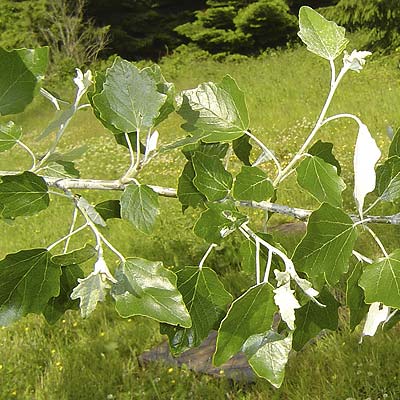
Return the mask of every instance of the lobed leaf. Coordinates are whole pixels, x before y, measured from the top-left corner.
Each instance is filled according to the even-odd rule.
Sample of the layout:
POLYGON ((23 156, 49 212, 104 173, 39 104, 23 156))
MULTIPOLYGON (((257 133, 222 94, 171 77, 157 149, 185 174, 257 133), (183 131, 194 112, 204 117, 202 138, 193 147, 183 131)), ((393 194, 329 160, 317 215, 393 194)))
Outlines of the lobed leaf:
POLYGON ((336 168, 322 159, 316 156, 308 156, 299 165, 296 170, 297 174, 297 181, 300 186, 305 189, 315 198, 321 203, 325 202, 337 207, 342 207, 342 193, 346 187, 344 181, 338 176, 336 168))
POLYGON ((31 103, 39 88, 48 64, 48 47, 42 47, 34 50, 28 49, 22 49, 7 51, 0 47, 0 69, 2 72, 0 76, 0 115, 16 114, 22 112, 31 103))
POLYGON ((195 173, 195 177, 193 181, 194 186, 203 194, 204 194, 209 201, 213 201, 220 200, 226 197, 232 186, 233 179, 231 174, 227 171, 225 169, 220 159, 216 156, 208 156, 200 152, 195 152, 192 158, 192 161, 195 173))
POLYGON ((52 297, 58 297, 60 290, 60 282, 61 268, 52 262, 50 253, 45 249, 32 249, 30 250, 23 250, 13 254, 8 254, 0 263, 0 326, 6 326, 18 320, 29 313, 41 314, 45 309, 47 304, 52 297))
POLYGON ((313 9, 307 6, 301 6, 299 13, 299 22, 300 30, 297 34, 306 45, 308 50, 328 60, 334 61, 345 49, 348 43, 348 39, 345 38, 345 28, 338 26, 334 21, 329 21, 313 9))
POLYGON ((273 316, 277 309, 273 299, 273 287, 267 283, 252 287, 241 296, 233 302, 226 316, 221 323, 218 333, 215 353, 213 359, 214 364, 218 366, 226 362, 235 354, 240 351, 248 338, 253 335, 265 332, 270 329, 273 321, 273 316))
POLYGON ((140 315, 148 317, 164 323, 175 325, 179 325, 185 328, 191 328, 191 319, 181 295, 177 288, 177 277, 173 272, 163 267, 162 262, 154 262, 138 258, 128 258, 124 264, 120 266, 116 272, 116 276, 119 281, 113 286, 112 295, 116 302, 116 310, 123 317, 128 317, 136 315, 140 315))
POLYGON ((160 114, 160 110, 167 100, 167 95, 159 92, 157 88, 157 83, 153 74, 137 68, 131 63, 118 57, 117 57, 112 66, 107 70, 101 91, 96 93, 92 97, 92 103, 96 111, 94 114, 107 124, 122 132, 134 132, 142 130, 146 130, 154 126, 160 114))
POLYGON ((85 278, 81 279, 78 279, 79 284, 75 286, 70 296, 72 300, 80 299, 80 306, 81 314, 82 318, 86 318, 94 311, 96 307, 98 302, 104 301, 107 293, 107 290, 111 287, 109 283, 103 276, 101 273, 93 272, 85 278))
POLYGON ((233 197, 237 200, 244 200, 260 202, 270 198, 274 193, 274 188, 272 182, 264 172, 260 168, 247 166, 242 166, 240 173, 236 177, 232 193, 233 197))
POLYGON ((147 234, 151 233, 155 223, 157 215, 159 214, 159 209, 158 194, 153 191, 149 186, 143 185, 129 184, 123 192, 121 199, 121 217, 129 221, 140 231, 147 234))
POLYGON ((356 230, 350 217, 341 210, 323 202, 320 208, 313 212, 310 217, 307 228, 307 233, 296 248, 293 257, 293 261, 298 271, 305 272, 311 279, 314 285, 318 286, 322 286, 325 281, 332 286, 336 284, 340 278, 348 269, 348 261, 351 255, 356 239, 356 230))
POLYGON ((43 210, 48 207, 50 200, 48 193, 48 188, 43 178, 38 176, 31 172, 27 171, 18 175, 3 176, 1 179, 3 183, 0 183, 0 202, 1 216, 4 218, 14 218, 18 216, 24 216, 33 215, 43 210))
POLYGON ((186 350, 200 345, 210 332, 220 321, 225 314, 227 305, 232 301, 232 296, 225 290, 216 273, 211 268, 204 268, 200 269, 197 267, 185 267, 175 271, 178 278, 178 289, 182 295, 184 302, 191 317, 192 322, 192 326, 188 328, 177 327, 165 325, 161 327, 161 333, 168 335, 171 350, 174 355, 178 354, 186 350))
POLYGON ((397 249, 387 257, 366 266, 358 284, 364 289, 366 303, 380 302, 389 307, 400 308, 400 249, 397 249))
POLYGON ((190 132, 194 129, 200 130, 207 134, 201 139, 206 142, 229 141, 236 139, 243 135, 244 131, 248 129, 249 123, 248 113, 243 93, 238 87, 233 78, 226 74, 221 83, 217 84, 210 82, 201 84, 197 88, 183 91, 182 94, 183 97, 182 104, 178 112, 187 122, 187 128, 190 132))
POLYGON ((247 356, 249 364, 258 376, 267 380, 275 387, 278 388, 282 385, 285 374, 285 367, 287 363, 292 346, 292 335, 290 334, 286 337, 273 331, 268 331, 266 334, 254 335, 248 338, 243 347, 243 351, 247 356))

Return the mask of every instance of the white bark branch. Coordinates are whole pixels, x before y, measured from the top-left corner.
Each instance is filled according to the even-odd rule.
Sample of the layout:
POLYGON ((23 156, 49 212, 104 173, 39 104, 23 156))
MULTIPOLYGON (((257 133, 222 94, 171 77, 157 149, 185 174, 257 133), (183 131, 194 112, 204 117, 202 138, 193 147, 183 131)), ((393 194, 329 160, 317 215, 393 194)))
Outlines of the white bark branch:
MULTIPOLYGON (((103 180, 85 179, 63 178, 59 178, 43 176, 48 186, 55 187, 62 190, 78 189, 105 190, 112 190, 121 191, 125 189, 127 184, 122 183, 118 180, 103 180)), ((303 209, 264 201, 260 202, 250 201, 241 201, 237 203, 241 206, 259 209, 289 216, 302 221, 307 220, 313 210, 303 209)), ((365 216, 369 223, 374 223, 400 225, 400 213, 397 214, 384 216, 371 215, 365 216)), ((177 197, 176 189, 152 185, 147 185, 162 197, 177 197)), ((354 222, 359 222, 359 217, 355 214, 349 214, 354 222)))

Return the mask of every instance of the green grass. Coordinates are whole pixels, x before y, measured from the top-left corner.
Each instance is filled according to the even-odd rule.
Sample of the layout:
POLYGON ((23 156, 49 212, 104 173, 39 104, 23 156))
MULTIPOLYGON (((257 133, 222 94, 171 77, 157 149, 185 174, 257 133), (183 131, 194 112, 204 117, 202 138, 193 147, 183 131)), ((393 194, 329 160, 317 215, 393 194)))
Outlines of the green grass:
MULTIPOLYGON (((398 399, 400 391, 398 360, 400 355, 399 330, 369 338, 362 346, 358 346, 358 333, 351 334, 345 330, 309 346, 290 360, 285 382, 280 390, 274 390, 263 380, 249 386, 233 385, 224 378, 217 379, 159 365, 140 366, 137 361, 138 354, 162 341, 156 323, 140 318, 125 320, 118 318, 110 305, 100 305, 92 318, 83 321, 76 312, 69 313, 54 326, 47 325, 40 316, 31 316, 8 328, 0 330, 0 399, 188 399, 317 399, 398 399)), ((211 60, 166 59, 163 63, 164 75, 177 83, 178 89, 191 88, 204 81, 218 81, 228 72, 245 92, 251 119, 251 129, 284 161, 289 160, 306 136, 317 117, 327 93, 330 75, 327 63, 301 48, 253 59, 222 63, 211 60)), ((388 58, 369 62, 362 74, 349 73, 335 98, 331 112, 354 112, 367 124, 382 150, 386 152, 389 142, 385 133, 387 125, 400 127, 399 114, 400 95, 398 61, 388 58)), ((183 218, 177 200, 161 199, 161 214, 154 235, 149 237, 138 234, 127 222, 111 221, 105 233, 122 253, 156 260, 164 260, 166 265, 197 265, 208 245, 196 238, 191 229, 199 211, 188 210, 183 218)), ((82 111, 71 125, 60 149, 67 150, 77 145, 87 144, 90 148, 78 164, 82 177, 117 179, 126 167, 128 156, 125 149, 115 144, 110 133, 106 132, 89 111, 82 111)), ((51 207, 35 217, 18 219, 10 225, 0 224, 0 256, 26 248, 46 246, 67 232, 72 209, 64 199, 57 198, 51 207)), ((333 123, 321 132, 320 139, 334 142, 336 155, 343 166, 343 176, 350 188, 352 180, 352 154, 357 132, 353 122, 341 121, 333 123)), ((239 236, 232 236, 224 245, 220 246, 206 263, 221 273, 228 289, 238 294, 248 282, 237 273, 239 236)), ((143 182, 174 187, 185 158, 177 151, 161 155, 142 175, 143 182)), ((24 127, 25 141, 40 152, 46 145, 35 140, 53 114, 52 106, 39 99, 24 114, 13 119, 24 127)), ((301 207, 311 207, 316 205, 308 195, 295 189, 293 176, 285 184, 279 195, 280 202, 301 207)), ((168 143, 186 134, 178 127, 182 121, 176 116, 163 123, 159 130, 162 143, 168 143)), ((29 161, 21 150, 1 154, 0 169, 28 167, 29 161)), ((399 245, 399 227, 379 228, 384 234, 384 242, 390 250, 399 245)), ((115 193, 81 193, 93 202, 118 197, 115 193)), ((354 209, 349 188, 345 194, 345 205, 350 210, 354 209)), ((369 253, 371 244, 370 239, 362 238, 359 245, 369 253)), ((91 239, 89 233, 73 239, 72 245, 91 239)), ((280 239, 289 247, 293 247, 294 239, 285 235, 280 239)), ((275 217, 273 223, 287 222, 287 218, 275 217)))

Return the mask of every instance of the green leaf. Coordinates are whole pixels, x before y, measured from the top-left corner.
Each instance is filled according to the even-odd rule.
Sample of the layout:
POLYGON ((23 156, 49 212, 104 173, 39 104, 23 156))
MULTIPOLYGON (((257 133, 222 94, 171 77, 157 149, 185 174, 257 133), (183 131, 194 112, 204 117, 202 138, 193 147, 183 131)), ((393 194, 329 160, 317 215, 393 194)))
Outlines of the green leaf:
POLYGON ((348 269, 348 261, 352 252, 356 238, 356 231, 354 227, 351 218, 341 210, 325 203, 310 215, 306 234, 295 250, 293 257, 293 261, 297 270, 305 272, 311 279, 315 286, 322 286, 324 281, 333 286, 338 282, 340 278, 348 269))
POLYGON ((244 135, 239 138, 234 140, 232 143, 233 150, 238 159, 243 162, 243 164, 247 166, 251 166, 250 158, 252 147, 250 143, 250 138, 248 135, 244 135))
POLYGON ((52 161, 59 162, 57 161, 67 162, 71 162, 81 158, 88 149, 88 145, 84 145, 79 147, 78 147, 71 150, 65 153, 61 153, 55 152, 50 155, 47 160, 48 162, 52 161))
POLYGON ((186 350, 200 345, 210 332, 220 321, 225 314, 227 305, 232 301, 232 296, 225 290, 216 273, 211 268, 204 268, 200 269, 197 267, 185 267, 175 271, 178 278, 178 289, 183 296, 183 300, 191 317, 192 323, 191 328, 187 328, 168 326, 163 326, 161 332, 168 335, 172 353, 176 355, 186 350))
POLYGON ((187 145, 182 149, 183 153, 188 160, 191 160, 195 152, 199 152, 205 155, 210 156, 215 156, 219 158, 219 159, 223 159, 226 155, 229 148, 229 145, 226 143, 204 143, 200 141, 195 143, 187 145))
POLYGON ((82 318, 88 317, 95 309, 99 301, 104 301, 108 290, 111 286, 101 273, 93 272, 84 279, 78 279, 79 284, 75 286, 71 294, 70 298, 73 300, 80 298, 80 306, 81 314, 82 318))
POLYGON ((269 331, 265 334, 254 335, 248 338, 243 347, 243 351, 246 355, 250 365, 256 374, 260 377, 268 380, 274 387, 279 388, 283 382, 285 374, 285 369, 292 346, 292 335, 290 334, 286 337, 273 331, 269 331))
POLYGON ((63 161, 59 160, 61 161, 50 162, 41 169, 41 173, 46 176, 64 178, 80 178, 80 173, 75 167, 75 163, 68 161, 63 161))
POLYGON ((19 175, 5 176, 1 178, 2 182, 0 185, 0 203, 3 207, 1 214, 3 218, 12 218, 23 215, 25 216, 35 214, 48 207, 50 201, 47 186, 43 178, 38 176, 31 172, 27 171, 19 175))
MULTIPOLYGON (((92 107, 93 112, 95 116, 103 125, 107 129, 113 133, 121 138, 124 138, 124 133, 118 129, 102 118, 100 111, 96 106, 93 101, 93 97, 100 94, 102 92, 106 77, 105 73, 96 71, 94 77, 94 83, 87 93, 87 97, 92 107)), ((116 137, 117 142, 127 147, 127 143, 123 144, 118 142, 116 137)))
POLYGON ((160 153, 180 148, 188 145, 192 145, 197 143, 201 140, 201 136, 188 136, 186 137, 178 140, 169 144, 161 146, 159 150, 160 153))
POLYGON ((340 177, 341 171, 341 167, 338 161, 333 154, 333 144, 328 142, 323 142, 319 139, 313 146, 309 148, 308 153, 312 155, 320 158, 326 162, 327 163, 332 165, 336 167, 337 173, 340 177))
POLYGON ((277 309, 273 300, 273 287, 266 283, 251 288, 233 302, 226 316, 221 323, 218 333, 216 347, 216 351, 213 358, 213 363, 218 366, 226 362, 235 354, 240 351, 248 338, 253 335, 265 332, 270 329, 273 321, 273 316, 277 309))
POLYGON ((122 132, 133 132, 150 129, 154 125, 162 107, 166 101, 167 95, 158 92, 157 87, 157 83, 152 76, 143 70, 137 69, 133 64, 118 57, 107 71, 101 92, 97 93, 92 96, 92 103, 96 110, 95 115, 100 117, 100 120, 105 122, 122 132))
POLYGON ((245 222, 247 221, 247 216, 238 212, 233 202, 229 201, 228 202, 207 204, 207 209, 201 214, 194 227, 194 233, 208 242, 219 244, 222 238, 227 236, 234 231, 245 222))
POLYGON ((366 266, 358 284, 364 289, 366 303, 380 302, 387 306, 395 308, 400 308, 400 249, 397 249, 387 257, 366 266))
MULTIPOLYGON (((255 278, 256 277, 255 273, 256 257, 256 247, 254 243, 250 240, 245 240, 240 247, 239 252, 241 259, 241 268, 246 274, 251 276, 255 278)), ((265 255, 260 251, 260 265, 263 266, 265 265, 266 261, 265 255)))
POLYGON ((17 142, 21 138, 22 134, 22 128, 16 125, 11 121, 7 122, 9 123, 4 124, 0 124, 0 152, 2 152, 11 149, 17 142))
POLYGON ((272 183, 264 171, 257 167, 242 166, 240 173, 236 177, 232 192, 233 196, 236 200, 244 200, 260 202, 269 198, 274 194, 274 188, 272 183))
POLYGON ((107 219, 115 218, 120 219, 121 217, 121 210, 120 201, 118 200, 106 200, 96 205, 95 208, 96 210, 104 220, 109 220, 107 219))
POLYGON ((397 156, 399 156, 400 158, 400 128, 398 128, 390 144, 388 157, 397 156))
POLYGON ((190 161, 186 163, 178 182, 177 194, 178 198, 182 205, 186 206, 190 206, 194 208, 198 206, 203 204, 206 200, 205 196, 199 192, 197 188, 193 185, 193 180, 195 176, 195 173, 192 162, 190 161))
POLYGON ((247 130, 249 125, 248 113, 244 98, 244 94, 238 87, 234 79, 227 74, 219 85, 211 82, 201 84, 196 89, 186 90, 182 92, 183 98, 182 106, 178 112, 187 122, 189 130, 198 129, 210 134, 208 139, 202 138, 202 140, 207 142, 220 141, 219 138, 224 141, 228 141, 236 139, 243 135, 243 131, 247 130))
POLYGON ((177 288, 177 277, 173 272, 164 268, 161 262, 154 262, 138 258, 129 258, 116 272, 116 276, 118 281, 113 287, 112 294, 116 302, 116 310, 123 317, 128 317, 136 315, 146 316, 161 322, 173 325, 179 325, 186 328, 191 328, 191 320, 180 293, 177 288))
POLYGON ((335 23, 327 20, 320 14, 309 7, 304 6, 300 8, 299 15, 299 22, 300 30, 298 34, 301 39, 307 46, 308 50, 328 60, 334 60, 343 52, 349 42, 345 37, 345 28, 339 26, 335 23))
POLYGON ((59 295, 61 268, 50 261, 51 254, 45 249, 32 249, 30 250, 23 250, 17 253, 7 255, 4 259, 0 261, 0 325, 5 326, 11 324, 29 313, 42 313, 50 299, 59 295))
POLYGON ((149 186, 143 185, 129 184, 123 192, 121 199, 121 217, 129 221, 140 231, 147 234, 151 233, 155 223, 157 215, 159 214, 159 209, 158 194, 153 191, 149 186))
POLYGON ((56 255, 51 258, 51 261, 57 265, 66 266, 74 264, 80 264, 88 260, 93 257, 97 254, 97 250, 90 244, 87 244, 83 247, 64 254, 56 255))
POLYGON ((346 288, 346 303, 349 308, 350 312, 350 329, 353 331, 359 324, 368 312, 368 307, 364 301, 364 293, 359 284, 359 280, 363 272, 363 265, 360 261, 354 265, 347 281, 346 288))
POLYGON ((300 186, 305 189, 315 198, 321 203, 325 202, 330 204, 333 206, 341 207, 342 203, 342 192, 346 187, 345 183, 338 175, 335 167, 327 163, 321 158, 314 156, 308 156, 299 165, 296 170, 297 174, 297 181, 300 186))
POLYGON ((0 69, 2 72, 0 76, 0 115, 16 114, 22 112, 28 104, 30 104, 39 89, 40 83, 43 78, 48 62, 48 48, 44 47, 33 50, 27 49, 23 49, 8 51, 0 48, 0 69))
POLYGON ((209 201, 213 201, 220 200, 226 197, 232 186, 233 179, 231 174, 227 171, 225 169, 220 159, 216 156, 208 156, 202 153, 196 152, 192 158, 192 161, 195 173, 195 178, 193 179, 193 183, 200 192, 206 196, 209 201))
POLYGON ((84 278, 84 274, 81 268, 77 265, 69 265, 69 266, 62 268, 62 273, 60 281, 60 292, 59 296, 50 299, 47 305, 43 311, 43 314, 49 324, 55 324, 64 314, 68 310, 75 310, 79 309, 79 301, 70 299, 73 290, 77 285, 78 279, 84 278))
POLYGON ((153 127, 158 125, 167 118, 169 114, 175 111, 175 87, 173 83, 167 82, 162 74, 159 66, 155 64, 150 67, 147 67, 142 70, 142 73, 147 74, 150 78, 156 82, 157 87, 157 91, 162 94, 166 95, 166 99, 164 103, 159 110, 159 114, 155 121, 153 127))
POLYGON ((101 216, 96 210, 94 206, 89 203, 84 197, 80 196, 77 205, 79 209, 84 210, 87 215, 88 218, 94 223, 101 226, 105 227, 106 223, 101 216))
POLYGON ((400 198, 400 156, 393 156, 388 159, 381 165, 377 167, 376 172, 376 186, 375 190, 380 199, 384 201, 393 202, 400 198))
POLYGON ((326 307, 321 307, 311 301, 306 304, 295 312, 296 318, 296 329, 293 336, 293 348, 297 351, 301 350, 306 343, 317 335, 324 329, 336 330, 338 326, 338 309, 340 305, 325 287, 320 293, 319 299, 326 307))

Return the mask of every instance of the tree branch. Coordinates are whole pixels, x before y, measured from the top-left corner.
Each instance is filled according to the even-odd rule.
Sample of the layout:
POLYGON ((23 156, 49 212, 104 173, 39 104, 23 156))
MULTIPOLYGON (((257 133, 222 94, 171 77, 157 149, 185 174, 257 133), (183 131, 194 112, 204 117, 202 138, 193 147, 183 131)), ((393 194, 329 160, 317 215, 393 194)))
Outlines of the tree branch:
MULTIPOLYGON (((110 190, 123 191, 128 184, 121 183, 119 180, 105 180, 85 179, 63 178, 59 178, 43 176, 48 186, 54 187, 62 190, 77 189, 106 190, 110 190)), ((289 216, 299 220, 306 221, 313 211, 284 205, 264 201, 260 202, 250 201, 239 201, 238 204, 245 207, 254 208, 289 216)), ((389 224, 400 225, 400 213, 397 214, 384 216, 370 215, 363 217, 370 223, 389 224)), ((147 185, 158 194, 164 197, 176 198, 177 194, 176 189, 152 185, 147 185)), ((354 222, 360 222, 359 216, 355 214, 348 214, 354 222)))

